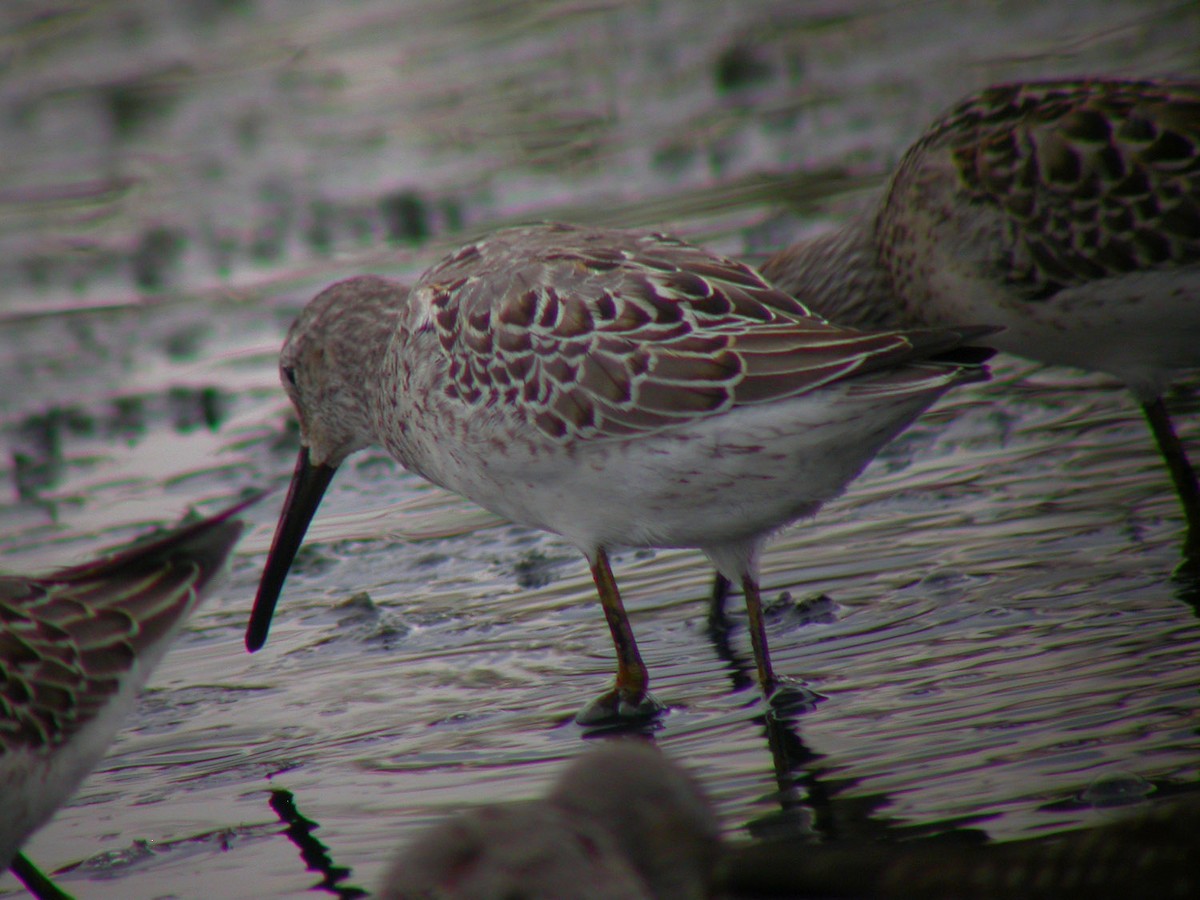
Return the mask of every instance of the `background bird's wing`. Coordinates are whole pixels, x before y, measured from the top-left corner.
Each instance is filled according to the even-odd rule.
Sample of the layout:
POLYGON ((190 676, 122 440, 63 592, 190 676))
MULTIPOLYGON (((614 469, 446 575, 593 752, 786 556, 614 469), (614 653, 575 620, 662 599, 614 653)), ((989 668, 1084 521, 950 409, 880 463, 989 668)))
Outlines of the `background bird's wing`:
POLYGON ((192 608, 201 592, 223 566, 244 526, 233 516, 259 498, 259 494, 215 516, 181 526, 106 557, 42 577, 0 576, 0 754, 20 747, 42 751, 60 745, 87 724, 119 690, 148 649, 163 638, 192 608))
POLYGON ((1022 286, 1031 299, 1046 298, 1067 287, 1135 271, 1200 263, 1200 83, 1095 80, 1080 82, 1039 82, 994 86, 966 100, 930 129, 909 152, 907 162, 915 164, 937 150, 948 150, 966 199, 1003 211, 1009 242, 995 265, 1005 280, 1022 286))

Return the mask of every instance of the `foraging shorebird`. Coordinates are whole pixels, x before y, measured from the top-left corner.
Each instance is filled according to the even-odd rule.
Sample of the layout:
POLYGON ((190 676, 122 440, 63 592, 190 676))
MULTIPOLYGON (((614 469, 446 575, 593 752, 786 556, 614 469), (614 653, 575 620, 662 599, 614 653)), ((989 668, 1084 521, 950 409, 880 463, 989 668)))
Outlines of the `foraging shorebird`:
POLYGON ((757 560, 766 536, 837 496, 885 444, 953 385, 986 377, 985 369, 943 358, 978 329, 927 329, 869 334, 828 324, 745 266, 660 234, 554 225, 505 230, 453 253, 427 271, 411 289, 368 275, 337 282, 313 299, 293 324, 280 355, 281 379, 300 421, 302 446, 247 630, 248 649, 261 648, 287 571, 328 483, 347 456, 371 444, 381 445, 405 467, 516 523, 558 533, 581 550, 588 561, 618 654, 616 684, 578 716, 582 723, 649 716, 659 712, 608 561, 612 546, 697 547, 744 589, 759 681, 769 694, 776 686, 763 628, 757 560))
POLYGON ((1162 400, 1166 388, 1181 371, 1200 367, 1200 82, 1089 79, 995 85, 969 97, 940 119, 907 151, 877 204, 839 230, 797 243, 769 259, 761 269, 765 278, 834 322, 867 329, 992 324, 1002 328, 983 343, 1025 358, 1109 373, 1127 385, 1141 405, 1182 502, 1188 529, 1184 555, 1200 560, 1200 486, 1162 400))

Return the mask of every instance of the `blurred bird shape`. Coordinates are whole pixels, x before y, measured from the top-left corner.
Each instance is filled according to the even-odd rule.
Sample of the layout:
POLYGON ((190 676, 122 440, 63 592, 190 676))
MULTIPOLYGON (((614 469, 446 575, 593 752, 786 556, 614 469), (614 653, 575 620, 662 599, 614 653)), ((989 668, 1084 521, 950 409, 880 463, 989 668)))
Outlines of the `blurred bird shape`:
POLYGON ((0 576, 0 865, 7 866, 19 857, 18 876, 29 865, 18 853, 20 846, 76 789, 106 751, 141 688, 192 611, 211 590, 244 527, 235 517, 264 495, 259 493, 213 516, 181 525, 102 558, 40 577, 0 576))

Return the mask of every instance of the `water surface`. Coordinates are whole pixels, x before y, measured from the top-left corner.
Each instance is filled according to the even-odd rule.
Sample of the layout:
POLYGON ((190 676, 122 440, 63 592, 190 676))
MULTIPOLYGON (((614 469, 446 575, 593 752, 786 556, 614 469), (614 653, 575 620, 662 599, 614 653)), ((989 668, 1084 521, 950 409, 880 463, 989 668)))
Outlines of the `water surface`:
MULTIPOLYGON (((0 467, 0 566, 20 572, 66 565, 196 506, 212 510, 248 487, 287 480, 297 434, 275 373, 275 354, 294 312, 325 283, 362 270, 411 279, 448 247, 502 224, 551 218, 670 229, 732 254, 755 256, 856 210, 924 124, 965 91, 997 80, 1093 72, 1200 74, 1200 17, 1193 5, 1165 3, 587 3, 410 2, 113 4, 43 15, 5 10, 4 167, 0 172, 0 467)), ((1194 790, 1200 779, 1200 628, 1188 584, 1176 580, 1182 515, 1133 401, 1102 378, 1000 358, 992 383, 959 389, 888 448, 842 498, 773 542, 763 562, 776 667, 825 698, 769 730, 755 690, 745 630, 718 646, 703 627, 709 572, 696 552, 618 552, 614 563, 658 697, 672 707, 654 739, 703 778, 730 836, 903 837, 970 828, 1002 841, 1105 822, 1112 792, 1151 799, 1194 790)), ((506 525, 366 452, 340 472, 288 582, 267 648, 248 656, 241 639, 280 497, 254 508, 228 584, 203 607, 159 671, 111 753, 70 804, 26 849, 70 891, 89 897, 295 896, 318 882, 279 820, 293 806, 350 885, 370 887, 404 835, 467 803, 532 797, 584 741, 571 716, 611 679, 612 650, 583 560, 559 539, 506 525)), ((1186 440, 1200 448, 1197 402, 1186 388, 1172 398, 1186 440)), ((0 893, 22 895, 10 875, 0 893)))

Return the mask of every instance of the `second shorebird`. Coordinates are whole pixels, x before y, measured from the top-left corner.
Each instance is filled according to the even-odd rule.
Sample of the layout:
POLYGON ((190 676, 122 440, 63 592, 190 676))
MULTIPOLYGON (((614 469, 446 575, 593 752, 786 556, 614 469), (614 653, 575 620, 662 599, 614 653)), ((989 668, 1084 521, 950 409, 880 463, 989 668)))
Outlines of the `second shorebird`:
POLYGON ((39 874, 18 852, 21 843, 47 820, 74 791, 104 753, 147 678, 189 616, 213 586, 242 531, 237 514, 262 496, 258 494, 214 516, 187 524, 106 557, 40 577, 0 575, 0 873, 10 864, 32 891, 39 874))
POLYGON ((1161 398, 1168 384, 1182 371, 1200 367, 1200 82, 1088 79, 995 85, 967 98, 928 129, 907 152, 876 205, 840 230, 792 245, 763 264, 764 277, 838 323, 865 328, 927 327, 985 323, 1003 327, 986 341, 990 346, 1038 361, 1105 372, 1119 378, 1138 398, 1172 477, 1188 523, 1185 556, 1200 564, 1200 485, 1161 398))
POLYGON ((979 329, 937 329, 869 334, 828 324, 745 266, 659 234, 551 225, 503 231, 463 248, 428 270, 411 289, 366 275, 336 283, 313 299, 292 326, 280 356, 281 379, 300 419, 302 448, 260 586, 247 636, 251 651, 262 646, 286 574, 327 484, 347 455, 379 443, 404 466, 518 524, 558 533, 586 555, 617 650, 616 684, 578 716, 581 722, 652 715, 660 708, 647 693, 648 679, 609 564, 612 546, 697 547, 744 590, 758 679, 768 695, 777 687, 766 644, 759 593, 758 556, 769 533, 815 512, 859 474, 880 448, 952 386, 987 376, 979 366, 938 359, 979 329))

